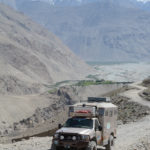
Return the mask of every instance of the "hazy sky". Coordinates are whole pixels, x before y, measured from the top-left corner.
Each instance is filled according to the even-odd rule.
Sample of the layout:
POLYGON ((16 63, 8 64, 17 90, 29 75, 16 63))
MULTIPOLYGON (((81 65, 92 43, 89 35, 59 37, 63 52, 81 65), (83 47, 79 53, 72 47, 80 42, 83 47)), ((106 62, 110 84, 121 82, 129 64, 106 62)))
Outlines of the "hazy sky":
POLYGON ((139 1, 146 2, 150 1, 150 0, 136 0, 139 1))
MULTIPOLYGON (((44 1, 48 2, 53 3, 53 0, 42 0, 40 1, 44 1)), ((136 0, 139 1, 146 2, 150 1, 150 0, 136 0)), ((75 1, 79 1, 79 2, 83 0, 77 0, 75 1)), ((36 0, 31 0, 34 1, 38 1, 36 0)), ((59 0, 61 1, 63 0, 59 0)))

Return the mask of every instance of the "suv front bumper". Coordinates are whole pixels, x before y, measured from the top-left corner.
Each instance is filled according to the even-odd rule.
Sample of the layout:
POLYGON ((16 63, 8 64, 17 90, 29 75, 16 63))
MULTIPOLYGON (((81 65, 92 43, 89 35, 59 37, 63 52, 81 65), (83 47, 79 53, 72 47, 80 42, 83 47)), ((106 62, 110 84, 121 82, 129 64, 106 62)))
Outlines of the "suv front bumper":
POLYGON ((78 149, 76 150, 86 148, 88 146, 88 142, 82 141, 65 141, 53 140, 53 144, 55 144, 58 149, 62 149, 66 148, 67 149, 72 149, 70 150, 74 149, 78 149))

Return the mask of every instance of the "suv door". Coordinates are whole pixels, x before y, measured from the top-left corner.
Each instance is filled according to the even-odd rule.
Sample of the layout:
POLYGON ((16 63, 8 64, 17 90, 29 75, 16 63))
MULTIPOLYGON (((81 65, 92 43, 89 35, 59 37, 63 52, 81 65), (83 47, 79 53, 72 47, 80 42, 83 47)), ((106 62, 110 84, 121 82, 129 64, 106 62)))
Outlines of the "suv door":
POLYGON ((95 123, 95 128, 96 136, 97 144, 100 145, 101 143, 101 139, 102 133, 99 128, 100 126, 99 122, 96 118, 95 123))

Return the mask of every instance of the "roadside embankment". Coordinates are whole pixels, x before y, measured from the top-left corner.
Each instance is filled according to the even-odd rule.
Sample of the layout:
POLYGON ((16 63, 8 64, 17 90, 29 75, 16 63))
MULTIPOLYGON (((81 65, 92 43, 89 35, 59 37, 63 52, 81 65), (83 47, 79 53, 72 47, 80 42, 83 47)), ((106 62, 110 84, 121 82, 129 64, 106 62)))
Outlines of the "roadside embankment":
POLYGON ((148 107, 150 104, 148 106, 146 105, 142 105, 144 104, 139 102, 143 101, 142 102, 145 100, 141 100, 140 96, 137 94, 142 91, 143 91, 144 87, 139 86, 135 83, 132 84, 124 86, 123 87, 119 89, 109 93, 103 96, 107 96, 111 97, 113 103, 118 106, 118 124, 124 124, 137 121, 138 120, 150 114, 150 107, 148 107))
POLYGON ((113 96, 112 99, 112 103, 113 103, 118 106, 118 124, 122 124, 122 123, 124 124, 132 122, 135 122, 140 119, 150 114, 150 108, 146 106, 144 106, 136 102, 130 101, 130 99, 126 97, 122 96, 118 96, 120 95, 116 96, 113 96))
POLYGON ((140 93, 139 94, 140 96, 146 100, 150 101, 150 78, 145 79, 142 83, 142 85, 146 87, 147 88, 140 93))

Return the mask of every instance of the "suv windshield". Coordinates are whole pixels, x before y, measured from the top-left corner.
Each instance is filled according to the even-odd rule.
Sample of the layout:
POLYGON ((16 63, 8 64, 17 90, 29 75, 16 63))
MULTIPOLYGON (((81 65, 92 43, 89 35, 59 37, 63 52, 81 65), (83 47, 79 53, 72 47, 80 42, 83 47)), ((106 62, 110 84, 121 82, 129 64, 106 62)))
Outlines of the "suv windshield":
POLYGON ((92 119, 82 118, 71 118, 69 119, 68 119, 64 126, 65 127, 81 128, 85 128, 92 129, 93 127, 93 120, 92 119))

